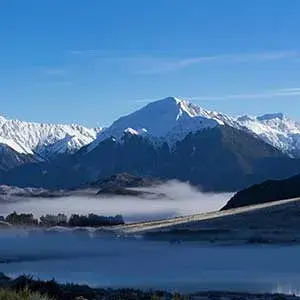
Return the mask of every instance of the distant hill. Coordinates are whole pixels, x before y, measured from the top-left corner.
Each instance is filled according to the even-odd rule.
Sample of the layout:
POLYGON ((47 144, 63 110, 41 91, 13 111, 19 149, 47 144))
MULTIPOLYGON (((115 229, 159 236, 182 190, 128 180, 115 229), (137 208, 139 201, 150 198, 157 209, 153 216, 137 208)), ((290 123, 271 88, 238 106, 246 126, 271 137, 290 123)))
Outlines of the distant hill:
POLYGON ((163 181, 148 177, 140 177, 136 176, 126 173, 121 173, 109 177, 102 180, 97 181, 89 185, 94 188, 99 188, 98 196, 126 196, 148 198, 163 198, 167 197, 165 194, 145 191, 138 188, 142 188, 156 186, 163 183, 163 181))
POLYGON ((156 185, 163 183, 163 181, 153 178, 149 177, 145 177, 135 176, 131 174, 127 173, 120 173, 108 177, 103 179, 98 180, 89 184, 90 187, 103 189, 107 189, 111 187, 128 188, 144 187, 148 187, 156 185))
POLYGON ((229 201, 222 209, 223 210, 245 206, 256 204, 264 203, 274 201, 300 197, 300 174, 295 176, 284 180, 269 180, 262 183, 254 185, 239 192, 234 195, 229 201))

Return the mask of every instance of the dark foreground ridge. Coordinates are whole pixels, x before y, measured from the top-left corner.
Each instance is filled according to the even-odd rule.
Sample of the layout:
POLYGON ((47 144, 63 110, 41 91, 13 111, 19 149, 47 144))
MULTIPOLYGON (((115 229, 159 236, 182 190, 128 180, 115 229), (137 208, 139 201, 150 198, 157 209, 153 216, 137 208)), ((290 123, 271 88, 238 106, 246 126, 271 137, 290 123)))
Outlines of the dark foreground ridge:
POLYGON ((28 290, 34 292, 38 292, 42 295, 46 295, 54 300, 105 300, 151 300, 155 299, 160 300, 200 300, 211 300, 215 299, 226 300, 230 299, 235 300, 299 300, 300 298, 294 295, 272 294, 255 294, 245 293, 223 292, 202 292, 190 294, 186 294, 172 293, 164 291, 160 291, 127 289, 102 289, 92 288, 86 285, 66 284, 58 284, 55 280, 47 281, 34 280, 31 276, 21 276, 15 279, 11 279, 0 272, 0 288, 18 291, 28 290))
POLYGON ((274 201, 281 200, 296 198, 300 197, 300 175, 297 175, 290 178, 283 180, 269 180, 262 183, 251 186, 239 192, 232 197, 229 201, 222 209, 223 210, 252 205, 270 202, 274 201))

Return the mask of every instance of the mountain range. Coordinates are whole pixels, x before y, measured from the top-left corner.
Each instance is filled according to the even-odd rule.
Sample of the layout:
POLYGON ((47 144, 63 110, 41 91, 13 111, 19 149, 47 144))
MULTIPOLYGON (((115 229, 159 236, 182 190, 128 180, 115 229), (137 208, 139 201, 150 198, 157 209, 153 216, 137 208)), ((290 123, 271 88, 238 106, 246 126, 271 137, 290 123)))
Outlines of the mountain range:
POLYGON ((161 138, 171 145, 184 138, 188 133, 221 125, 226 125, 252 133, 276 148, 294 157, 300 157, 300 122, 293 121, 281 113, 267 114, 259 117, 243 116, 235 118, 221 113, 206 110, 187 101, 173 97, 169 97, 162 100, 151 103, 137 111, 116 121, 109 128, 88 128, 78 125, 46 124, 7 119, 0 116, 0 144, 8 146, 20 154, 31 154, 43 159, 48 159, 63 154, 70 154, 89 144, 90 151, 102 141, 111 137, 119 139, 127 132, 132 134, 146 136, 158 142, 161 138))
POLYGON ((208 191, 233 191, 269 179, 280 179, 300 173, 300 124, 279 113, 255 117, 246 116, 238 117, 231 117, 224 114, 206 110, 187 101, 172 97, 153 102, 134 112, 117 120, 108 128, 89 129, 78 125, 57 125, 23 122, 0 118, 0 184, 50 188, 67 188, 98 180, 117 173, 127 172, 137 175, 169 179, 175 178, 198 185, 208 191))
POLYGON ((0 144, 8 146, 19 154, 31 155, 36 157, 36 159, 45 160, 64 154, 74 153, 82 147, 92 142, 103 129, 104 128, 95 128, 91 129, 76 125, 43 124, 32 122, 27 122, 16 120, 11 120, 0 116, 0 144))

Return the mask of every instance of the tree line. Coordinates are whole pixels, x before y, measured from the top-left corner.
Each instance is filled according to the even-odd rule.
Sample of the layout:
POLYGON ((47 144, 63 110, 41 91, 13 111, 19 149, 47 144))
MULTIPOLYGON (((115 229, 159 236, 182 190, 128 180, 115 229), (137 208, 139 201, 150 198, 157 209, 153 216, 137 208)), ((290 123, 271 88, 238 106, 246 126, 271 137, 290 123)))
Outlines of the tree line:
POLYGON ((76 214, 72 214, 69 218, 64 214, 58 213, 60 214, 54 215, 48 214, 44 215, 39 218, 35 218, 33 214, 29 213, 19 213, 14 212, 4 217, 0 215, 0 221, 6 222, 12 225, 19 226, 32 226, 51 227, 55 226, 74 227, 96 227, 109 226, 120 225, 124 224, 124 220, 121 215, 111 216, 105 216, 94 214, 82 215, 76 214))

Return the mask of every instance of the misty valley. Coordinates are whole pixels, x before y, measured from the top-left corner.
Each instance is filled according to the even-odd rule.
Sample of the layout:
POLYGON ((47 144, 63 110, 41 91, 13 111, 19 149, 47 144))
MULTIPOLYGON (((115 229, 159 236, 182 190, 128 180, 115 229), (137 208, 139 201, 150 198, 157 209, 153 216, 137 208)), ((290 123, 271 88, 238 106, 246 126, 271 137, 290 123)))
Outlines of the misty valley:
MULTIPOLYGON (((12 125, 10 143, 0 144, 0 277, 0 296, 9 289, 16 293, 34 292, 61 300, 98 299, 210 299, 297 299, 300 294, 299 268, 295 262, 300 245, 299 217, 300 213, 300 162, 298 149, 282 147, 282 132, 291 121, 278 114, 264 116, 256 119, 234 118, 208 111, 179 98, 169 97, 149 104, 139 110, 116 121, 109 128, 89 131, 80 127, 71 127, 74 135, 61 138, 70 127, 2 120, 5 128, 12 125), (257 127, 261 126, 273 133, 274 128, 281 128, 271 140, 257 133, 257 127), (32 138, 27 139, 23 131, 29 129, 39 132, 32 138), (85 138, 81 135, 88 135, 87 144, 73 143, 85 138), (153 115, 158 123, 153 124, 153 115)), ((298 139, 289 132, 293 140, 298 139)), ((298 123, 293 123, 300 130, 298 123)))
POLYGON ((200 0, 179 1, 169 0, 0 0, 0 300, 300 300, 300 84, 300 17, 300 0, 285 0, 200 0))
MULTIPOLYGON (((158 194, 160 198, 148 198, 143 195, 98 194, 90 191, 84 195, 82 191, 74 191, 66 196, 48 197, 21 195, 19 189, 17 194, 2 193, 0 210, 3 215, 0 233, 0 266, 7 279, 0 279, 3 286, 19 284, 36 286, 35 280, 40 280, 50 294, 56 297, 59 289, 66 292, 70 288, 75 295, 78 288, 84 294, 105 292, 107 297, 114 297, 110 289, 125 289, 126 297, 130 297, 133 288, 145 292, 138 297, 151 297, 147 291, 152 290, 164 290, 164 297, 172 297, 177 293, 191 297, 208 297, 205 293, 209 291, 225 291, 219 296, 237 297, 243 295, 247 300, 254 294, 264 295, 269 294, 300 294, 298 274, 300 270, 294 262, 298 257, 300 238, 293 228, 293 216, 300 212, 300 201, 284 200, 226 210, 222 210, 234 194, 205 193, 187 183, 176 181, 170 181, 151 186, 134 188, 138 190, 158 194), (61 284, 55 293, 46 284, 53 278, 61 284), (66 283, 79 284, 77 288, 66 287, 66 283), (86 291, 85 285, 90 286, 93 290, 86 291), (286 218, 282 219, 282 209, 284 209, 286 218), (26 273, 29 277, 22 277, 26 273)), ((62 299, 69 299, 65 294, 62 299)))

